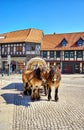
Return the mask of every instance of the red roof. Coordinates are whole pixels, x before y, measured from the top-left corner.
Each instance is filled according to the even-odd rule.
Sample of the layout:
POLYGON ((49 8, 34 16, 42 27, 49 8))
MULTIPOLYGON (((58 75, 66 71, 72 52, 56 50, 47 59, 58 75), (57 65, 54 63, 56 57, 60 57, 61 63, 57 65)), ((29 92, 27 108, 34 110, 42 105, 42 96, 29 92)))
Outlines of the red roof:
POLYGON ((23 30, 20 30, 6 33, 2 34, 0 34, 1 39, 0 37, 0 43, 6 43, 19 42, 32 42, 41 43, 43 38, 43 32, 41 30, 33 29, 27 29, 23 30), (5 38, 2 38, 3 37, 5 38))
POLYGON ((84 32, 79 32, 77 33, 71 33, 57 34, 53 34, 45 35, 43 40, 42 49, 43 50, 84 50, 84 45, 80 46, 79 46, 76 44, 79 39, 82 38, 84 41, 84 32), (63 39, 66 39, 67 43, 67 45, 66 46, 62 46, 61 42, 62 42, 63 39))

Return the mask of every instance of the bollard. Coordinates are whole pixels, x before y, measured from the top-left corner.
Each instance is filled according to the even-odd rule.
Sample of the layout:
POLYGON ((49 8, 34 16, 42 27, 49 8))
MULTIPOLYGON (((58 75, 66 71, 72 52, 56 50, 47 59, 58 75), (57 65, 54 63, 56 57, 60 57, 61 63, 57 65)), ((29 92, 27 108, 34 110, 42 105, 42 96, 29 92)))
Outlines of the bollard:
POLYGON ((6 75, 9 76, 9 73, 6 75))
POLYGON ((4 73, 2 73, 2 78, 4 75, 4 73))

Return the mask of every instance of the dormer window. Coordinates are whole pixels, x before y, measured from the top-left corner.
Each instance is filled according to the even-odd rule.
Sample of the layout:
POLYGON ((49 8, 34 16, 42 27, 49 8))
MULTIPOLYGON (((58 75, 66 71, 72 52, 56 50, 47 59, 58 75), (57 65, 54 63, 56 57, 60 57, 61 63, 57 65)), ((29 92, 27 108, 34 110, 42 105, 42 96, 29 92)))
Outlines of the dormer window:
POLYGON ((66 46, 67 44, 67 40, 64 38, 61 42, 62 46, 66 46))
POLYGON ((78 47, 79 46, 82 46, 83 44, 83 39, 81 37, 77 42, 78 47))

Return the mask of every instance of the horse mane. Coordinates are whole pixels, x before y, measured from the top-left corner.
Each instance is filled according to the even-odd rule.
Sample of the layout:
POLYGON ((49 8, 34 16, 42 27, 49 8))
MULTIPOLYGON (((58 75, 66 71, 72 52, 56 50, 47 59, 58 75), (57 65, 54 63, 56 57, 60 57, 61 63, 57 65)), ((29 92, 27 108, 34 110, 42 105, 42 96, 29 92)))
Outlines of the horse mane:
POLYGON ((41 69, 38 67, 39 68, 35 69, 35 76, 36 78, 41 80, 41 69))
POLYGON ((55 71, 52 67, 49 72, 48 80, 49 79, 51 79, 55 72, 55 71))

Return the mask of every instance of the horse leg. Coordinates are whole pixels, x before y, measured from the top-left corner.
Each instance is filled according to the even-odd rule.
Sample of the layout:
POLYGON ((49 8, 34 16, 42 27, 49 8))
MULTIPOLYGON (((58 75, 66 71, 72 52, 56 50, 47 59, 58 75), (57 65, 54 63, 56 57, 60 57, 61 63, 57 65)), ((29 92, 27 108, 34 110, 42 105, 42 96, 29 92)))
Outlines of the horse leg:
POLYGON ((55 101, 58 101, 59 97, 58 99, 58 88, 55 88, 55 101))
POLYGON ((28 90, 29 95, 31 95, 32 91, 30 86, 28 90))
POLYGON ((40 98, 40 91, 38 87, 37 92, 37 100, 41 99, 40 98))
POLYGON ((35 89, 32 88, 31 96, 31 100, 34 101, 35 99, 35 89))
POLYGON ((27 82, 25 83, 24 84, 24 95, 27 95, 27 84, 28 86, 27 82))
POLYGON ((51 97, 51 88, 49 86, 48 91, 48 101, 50 101, 51 97))
POLYGON ((32 92, 31 87, 33 86, 29 85, 28 84, 28 88, 27 91, 28 89, 28 93, 30 96, 32 92))
POLYGON ((44 92, 46 96, 47 94, 47 85, 44 85, 44 92))

